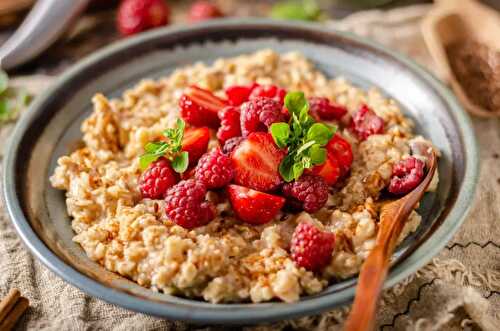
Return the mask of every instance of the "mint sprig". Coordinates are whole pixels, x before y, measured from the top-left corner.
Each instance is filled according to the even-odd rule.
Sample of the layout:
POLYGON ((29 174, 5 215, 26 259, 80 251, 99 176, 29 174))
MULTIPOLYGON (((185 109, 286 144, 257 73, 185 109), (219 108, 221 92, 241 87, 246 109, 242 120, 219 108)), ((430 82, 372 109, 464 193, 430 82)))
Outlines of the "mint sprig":
POLYGON ((185 122, 181 119, 177 119, 176 126, 173 128, 166 129, 163 134, 167 139, 167 141, 148 142, 144 147, 145 153, 139 157, 139 165, 142 171, 148 168, 149 165, 157 160, 161 157, 167 158, 171 163, 172 169, 178 173, 186 172, 189 162, 189 157, 188 152, 182 150, 182 143, 185 127, 185 122))
POLYGON ((307 100, 302 92, 290 92, 285 97, 284 103, 291 116, 289 123, 280 122, 272 124, 270 128, 270 132, 277 146, 281 148, 288 148, 288 154, 282 161, 279 167, 279 171, 281 175, 286 182, 290 182, 299 178, 303 173, 305 169, 309 169, 316 165, 324 163, 326 159, 327 152, 324 147, 334 135, 337 128, 321 123, 315 122, 313 118, 309 115, 309 106, 307 100))

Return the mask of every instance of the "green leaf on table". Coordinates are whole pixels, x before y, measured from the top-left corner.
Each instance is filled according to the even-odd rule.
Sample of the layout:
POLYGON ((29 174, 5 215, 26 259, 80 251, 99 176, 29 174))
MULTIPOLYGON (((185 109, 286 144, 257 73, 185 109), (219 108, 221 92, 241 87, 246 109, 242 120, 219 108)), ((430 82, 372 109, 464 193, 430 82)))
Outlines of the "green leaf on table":
POLYGON ((1 94, 7 90, 8 86, 8 80, 9 82, 8 75, 2 70, 0 70, 0 94, 1 94))
POLYGON ((177 172, 177 173, 181 173, 185 172, 189 164, 189 157, 188 152, 184 151, 175 156, 171 163, 173 170, 177 172))
POLYGON ((270 16, 275 19, 294 20, 311 21, 315 21, 319 19, 321 15, 321 11, 317 4, 315 0, 305 0, 303 1, 292 1, 280 2, 276 4, 272 7, 270 16))

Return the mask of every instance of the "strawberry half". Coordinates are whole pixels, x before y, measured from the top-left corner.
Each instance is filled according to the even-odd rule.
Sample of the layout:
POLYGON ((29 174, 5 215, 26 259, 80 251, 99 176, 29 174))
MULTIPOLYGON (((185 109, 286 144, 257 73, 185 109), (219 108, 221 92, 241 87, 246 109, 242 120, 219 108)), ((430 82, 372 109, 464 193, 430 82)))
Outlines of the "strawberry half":
POLYGON ((208 126, 213 128, 217 128, 220 122, 217 114, 219 110, 228 105, 227 101, 216 96, 209 91, 195 86, 191 86, 184 92, 179 101, 179 105, 181 109, 181 117, 188 123, 194 126, 208 126))
POLYGON ((335 134, 331 140, 327 144, 326 148, 328 152, 328 155, 337 160, 340 167, 340 175, 343 176, 348 172, 352 164, 353 160, 353 154, 351 146, 348 141, 347 141, 338 134, 335 134))
POLYGON ((236 216, 241 220, 249 224, 258 225, 264 224, 270 222, 278 213, 283 206, 286 199, 282 197, 269 194, 250 189, 246 187, 235 185, 229 185, 227 189, 230 201, 236 216))
POLYGON ((326 161, 322 164, 313 167, 310 171, 314 174, 322 177, 328 185, 334 185, 337 181, 341 173, 341 169, 337 160, 330 152, 327 152, 327 157, 326 161))
POLYGON ((259 86, 257 83, 251 83, 253 84, 247 86, 241 85, 234 85, 224 89, 230 104, 234 106, 238 106, 247 101, 248 101, 250 95, 255 88, 259 86))
POLYGON ((275 189, 283 182, 278 170, 280 164, 282 160, 286 155, 286 151, 278 148, 275 144, 272 137, 269 133, 260 132, 256 132, 251 134, 234 149, 231 155, 235 170, 234 183, 260 191, 270 191, 275 189))
POLYGON ((194 166, 198 160, 207 150, 210 138, 210 131, 208 127, 202 127, 200 128, 190 128, 185 131, 182 143, 182 150, 189 152, 189 165, 194 166))

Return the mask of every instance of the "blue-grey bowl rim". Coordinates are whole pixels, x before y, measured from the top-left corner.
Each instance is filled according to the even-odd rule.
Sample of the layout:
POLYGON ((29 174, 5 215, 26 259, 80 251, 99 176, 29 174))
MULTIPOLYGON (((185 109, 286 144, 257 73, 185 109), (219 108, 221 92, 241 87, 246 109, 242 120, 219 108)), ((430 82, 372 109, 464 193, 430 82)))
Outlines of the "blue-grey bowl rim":
POLYGON ((326 32, 338 35, 373 48, 394 58, 408 67, 419 75, 446 101, 453 113, 461 130, 466 162, 463 184, 452 208, 445 220, 454 220, 450 227, 437 229, 431 237, 401 263, 392 269, 383 288, 391 287, 422 267, 443 248, 464 221, 474 197, 479 171, 479 157, 476 139, 470 119, 448 88, 441 83, 430 73, 408 58, 381 45, 347 32, 338 31, 313 23, 285 22, 262 19, 251 18, 249 19, 232 19, 216 20, 187 27, 172 27, 157 29, 117 42, 98 51, 77 63, 65 72, 48 90, 37 97, 27 113, 21 118, 12 135, 8 152, 4 161, 3 186, 3 196, 8 213, 17 232, 26 246, 46 267, 65 280, 88 294, 114 304, 139 312, 161 317, 198 323, 229 324, 252 324, 293 318, 318 313, 351 301, 356 291, 352 287, 337 293, 304 300, 291 304, 273 306, 272 304, 249 304, 244 308, 233 308, 229 305, 197 306, 197 300, 191 305, 179 305, 149 301, 103 285, 69 266, 49 249, 37 235, 24 215, 16 193, 15 180, 15 166, 18 146, 38 106, 56 89, 91 64, 115 52, 124 51, 129 47, 166 34, 200 30, 206 27, 228 26, 249 27, 263 24, 270 26, 297 28, 324 33, 326 32), (332 300, 331 295, 337 296, 332 300))

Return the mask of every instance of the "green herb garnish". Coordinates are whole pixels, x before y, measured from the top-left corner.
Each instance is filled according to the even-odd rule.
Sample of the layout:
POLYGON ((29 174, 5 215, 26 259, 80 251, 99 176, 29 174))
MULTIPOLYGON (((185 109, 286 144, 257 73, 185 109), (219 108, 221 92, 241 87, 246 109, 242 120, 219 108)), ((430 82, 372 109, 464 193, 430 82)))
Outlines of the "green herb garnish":
POLYGON ((140 168, 144 171, 149 165, 157 160, 161 157, 164 157, 171 161, 172 168, 178 173, 182 173, 186 171, 189 163, 189 157, 188 152, 181 150, 185 127, 185 122, 181 119, 177 119, 176 125, 174 128, 170 128, 164 131, 163 134, 167 139, 167 141, 159 141, 147 143, 144 148, 146 152, 140 156, 139 161, 140 168))
POLYGON ((16 119, 21 110, 27 106, 31 100, 31 97, 25 89, 21 88, 16 88, 9 86, 9 79, 7 75, 4 71, 0 70, 0 125, 13 120, 16 119))
POLYGON ((272 7, 270 16, 276 19, 293 20, 312 21, 316 21, 320 19, 322 15, 322 11, 314 0, 305 0, 301 1, 295 0, 296 1, 291 1, 279 2, 272 7))
POLYGON ((281 148, 288 147, 288 153, 279 166, 279 171, 281 175, 286 182, 290 182, 299 178, 303 173, 305 169, 309 169, 316 165, 324 163, 326 159, 327 152, 324 147, 334 135, 337 128, 321 123, 317 123, 309 114, 309 106, 303 92, 291 92, 286 95, 284 102, 291 116, 290 123, 281 122, 272 124, 270 128, 270 132, 277 146, 281 148))

